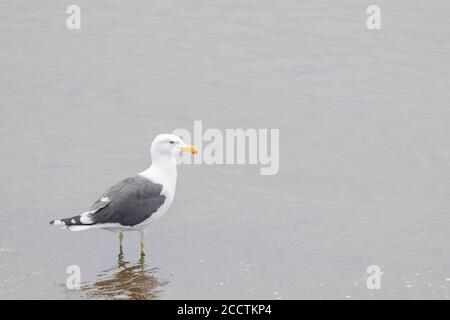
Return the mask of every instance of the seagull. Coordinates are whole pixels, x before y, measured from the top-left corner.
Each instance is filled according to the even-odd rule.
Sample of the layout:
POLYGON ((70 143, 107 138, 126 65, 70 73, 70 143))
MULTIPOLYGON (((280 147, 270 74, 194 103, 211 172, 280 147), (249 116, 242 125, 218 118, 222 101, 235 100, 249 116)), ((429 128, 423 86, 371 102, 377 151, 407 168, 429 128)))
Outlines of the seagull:
POLYGON ((152 163, 150 167, 135 176, 124 179, 104 192, 88 211, 72 217, 50 221, 51 225, 59 226, 72 231, 79 231, 91 229, 103 229, 113 232, 118 233, 120 246, 120 254, 122 254, 123 231, 138 231, 141 235, 140 239, 141 255, 145 255, 144 250, 145 243, 144 239, 146 230, 151 222, 162 217, 166 213, 173 201, 175 193, 177 177, 177 163, 178 155, 181 151, 193 154, 199 153, 195 146, 185 144, 180 137, 170 134, 160 134, 152 141, 151 152, 152 163))

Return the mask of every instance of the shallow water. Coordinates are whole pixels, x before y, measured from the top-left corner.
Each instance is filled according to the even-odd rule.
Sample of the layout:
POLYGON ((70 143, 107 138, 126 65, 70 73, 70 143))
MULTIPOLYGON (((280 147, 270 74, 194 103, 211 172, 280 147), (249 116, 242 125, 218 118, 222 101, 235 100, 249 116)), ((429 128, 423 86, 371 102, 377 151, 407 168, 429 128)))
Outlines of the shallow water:
POLYGON ((449 1, 377 1, 382 10, 382 31, 370 31, 365 28, 366 6, 359 1, 340 1, 338 8, 333 1, 168 1, 151 3, 139 1, 78 1, 82 11, 82 31, 68 31, 65 26, 67 1, 55 5, 53 1, 0 3, 0 181, 0 298, 80 299, 262 298, 269 299, 320 298, 358 299, 365 298, 448 298, 450 293, 450 197, 450 87, 449 1), (125 234, 124 257, 118 257, 117 237, 106 231, 70 232, 49 227, 48 220, 83 212, 108 186, 149 166, 149 146, 155 135, 179 128, 192 129, 194 120, 202 120, 205 128, 280 128, 280 172, 274 176, 259 176, 259 165, 184 165, 180 167, 176 199, 169 213, 149 230, 145 260, 140 258, 138 234, 125 234), (366 267, 379 264, 383 272, 381 290, 366 289, 366 267), (66 289, 67 266, 78 265, 81 269, 81 290, 66 289))

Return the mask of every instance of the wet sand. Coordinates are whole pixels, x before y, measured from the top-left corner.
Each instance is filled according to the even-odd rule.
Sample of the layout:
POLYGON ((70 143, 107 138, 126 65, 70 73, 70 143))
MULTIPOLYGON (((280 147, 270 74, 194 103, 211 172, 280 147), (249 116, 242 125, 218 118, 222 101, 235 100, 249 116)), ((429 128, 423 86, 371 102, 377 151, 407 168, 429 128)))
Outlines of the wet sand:
POLYGON ((450 29, 448 23, 448 1, 377 1, 382 9, 382 31, 368 31, 365 26, 365 6, 358 1, 341 1, 338 8, 333 1, 213 1, 144 3, 140 1, 80 1, 83 28, 78 32, 65 29, 67 3, 0 3, 0 226, 0 299, 176 299, 181 298, 240 299, 297 299, 306 298, 370 299, 425 298, 448 299, 450 292, 449 219, 450 199, 450 98, 449 81, 450 29), (105 231, 69 232, 50 227, 47 221, 84 212, 108 186, 148 167, 150 143, 157 134, 180 128, 192 129, 194 120, 202 120, 205 128, 280 128, 280 170, 276 176, 261 176, 255 165, 184 165, 179 168, 177 192, 172 209, 147 233, 147 255, 141 261, 138 234, 124 234, 124 256, 119 259, 116 235, 105 231), (381 291, 366 289, 366 267, 379 264, 383 271, 381 291), (72 291, 65 287, 68 265, 78 265, 81 270, 82 290, 72 291))

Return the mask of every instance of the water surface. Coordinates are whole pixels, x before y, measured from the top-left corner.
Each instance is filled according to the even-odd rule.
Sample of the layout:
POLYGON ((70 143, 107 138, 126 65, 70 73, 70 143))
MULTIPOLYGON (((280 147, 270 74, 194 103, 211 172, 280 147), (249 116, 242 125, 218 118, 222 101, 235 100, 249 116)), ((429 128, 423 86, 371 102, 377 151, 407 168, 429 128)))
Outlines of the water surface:
POLYGON ((0 3, 0 226, 0 299, 110 299, 237 298, 258 299, 334 298, 343 299, 449 298, 450 281, 449 230, 450 216, 450 79, 449 1, 377 1, 382 10, 382 31, 370 31, 365 28, 366 5, 360 1, 256 1, 94 1, 78 0, 82 13, 82 31, 68 31, 65 26, 67 1, 7 2, 0 3), (138 234, 125 234, 124 256, 119 258, 116 235, 105 231, 69 232, 49 227, 48 220, 83 212, 109 186, 148 167, 150 142, 158 134, 180 128, 192 129, 194 120, 202 120, 205 128, 280 128, 280 172, 274 176, 260 176, 258 166, 181 165, 176 198, 170 211, 147 235, 147 255, 141 261, 138 234), (381 291, 366 289, 366 266, 378 264, 384 272, 381 291), (78 292, 66 289, 66 268, 72 264, 81 267, 82 287, 78 292))

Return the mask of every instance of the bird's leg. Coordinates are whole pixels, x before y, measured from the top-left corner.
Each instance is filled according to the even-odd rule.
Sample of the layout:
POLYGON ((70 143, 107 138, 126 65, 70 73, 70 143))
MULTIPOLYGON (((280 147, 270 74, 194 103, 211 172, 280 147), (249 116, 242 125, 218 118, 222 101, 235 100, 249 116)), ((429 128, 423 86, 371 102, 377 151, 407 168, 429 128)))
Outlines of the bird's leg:
POLYGON ((119 237, 120 247, 122 247, 122 242, 124 235, 123 237, 123 232, 119 232, 119 237))
POLYGON ((140 242, 141 252, 141 257, 145 256, 144 248, 145 246, 145 238, 144 240, 145 235, 145 231, 144 230, 140 232, 141 234, 140 242))
POLYGON ((139 264, 141 271, 144 271, 145 263, 145 254, 142 253, 142 251, 141 251, 141 255, 139 260, 139 264))
POLYGON ((122 244, 123 236, 124 238, 123 233, 124 232, 119 232, 119 245, 120 243, 119 250, 119 256, 123 256, 122 244))

